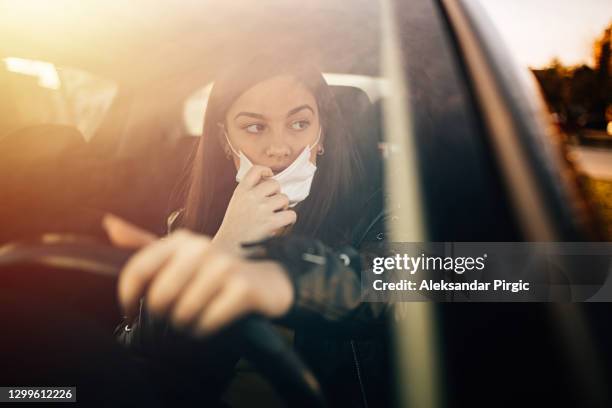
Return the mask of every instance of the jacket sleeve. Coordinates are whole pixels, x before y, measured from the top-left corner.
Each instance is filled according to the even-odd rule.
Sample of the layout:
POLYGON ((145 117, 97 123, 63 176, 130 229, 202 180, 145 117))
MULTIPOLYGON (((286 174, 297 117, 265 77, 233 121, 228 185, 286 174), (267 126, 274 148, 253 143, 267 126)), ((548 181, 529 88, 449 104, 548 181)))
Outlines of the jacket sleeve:
POLYGON ((382 299, 375 301, 376 297, 372 290, 361 277, 369 272, 374 257, 384 256, 386 250, 384 226, 390 217, 384 212, 380 212, 368 226, 366 234, 368 238, 357 248, 353 246, 346 246, 334 249, 315 239, 296 236, 281 236, 243 245, 248 248, 255 248, 253 259, 272 259, 283 265, 294 287, 295 298, 291 310, 277 322, 293 328, 301 328, 310 327, 352 336, 358 336, 372 334, 377 326, 385 324, 392 302, 382 299))

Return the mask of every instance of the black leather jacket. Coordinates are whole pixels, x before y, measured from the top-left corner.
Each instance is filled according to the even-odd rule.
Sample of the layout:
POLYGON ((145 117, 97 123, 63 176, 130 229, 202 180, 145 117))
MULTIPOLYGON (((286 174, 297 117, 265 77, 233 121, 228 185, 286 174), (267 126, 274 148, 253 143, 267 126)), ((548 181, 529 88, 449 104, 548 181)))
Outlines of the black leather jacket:
MULTIPOLYGON (((295 288, 295 301, 290 311, 276 322, 295 329, 295 348, 317 376, 331 406, 372 407, 389 405, 389 382, 390 367, 387 348, 387 317, 390 304, 364 302, 361 285, 361 270, 368 258, 384 252, 385 227, 390 217, 383 209, 383 196, 378 190, 367 202, 360 219, 352 233, 352 245, 333 249, 318 240, 291 235, 276 237, 249 244, 260 248, 257 258, 272 259, 283 264, 295 288)), ((209 353, 192 343, 188 338, 177 335, 169 325, 153 318, 142 308, 135 322, 122 321, 115 333, 120 343, 131 349, 140 360, 158 368, 147 368, 154 380, 169 390, 174 387, 184 388, 221 390, 232 375, 233 366, 241 355, 220 341, 207 349, 216 351, 209 353), (192 367, 206 367, 211 369, 198 371, 185 381, 185 363, 192 367), (183 380, 176 382, 174 373, 182 373, 183 380)), ((168 221, 171 230, 177 214, 168 221)), ((214 400, 214 392, 202 398, 214 400)))

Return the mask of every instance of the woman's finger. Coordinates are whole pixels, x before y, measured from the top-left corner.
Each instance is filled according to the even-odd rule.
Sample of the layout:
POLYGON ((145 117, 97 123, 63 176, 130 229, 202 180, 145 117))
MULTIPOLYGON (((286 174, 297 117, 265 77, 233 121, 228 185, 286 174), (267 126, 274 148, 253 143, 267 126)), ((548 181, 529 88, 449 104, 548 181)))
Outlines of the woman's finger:
POLYGON ((155 275, 161 267, 171 256, 174 252, 178 244, 182 243, 184 236, 179 233, 172 236, 165 240, 158 240, 154 242, 142 249, 130 258, 126 265, 119 275, 118 288, 118 295, 120 303, 124 309, 124 313, 129 317, 133 315, 136 309, 140 297, 144 296, 147 287, 155 275))
POLYGON ((184 288, 192 281, 201 265, 204 253, 209 244, 208 238, 194 236, 192 239, 187 241, 179 247, 166 263, 162 266, 150 284, 146 294, 147 307, 154 313, 160 315, 165 315, 172 307, 179 297, 184 288))
POLYGON ((178 327, 183 328, 193 325, 201 312, 222 287, 229 274, 230 269, 234 261, 229 257, 224 255, 220 256, 215 254, 204 258, 200 267, 195 277, 181 295, 174 306, 171 315, 172 322, 178 327))
POLYGON ((254 165, 245 175, 241 182, 239 183, 239 187, 250 189, 257 185, 264 177, 273 177, 273 171, 268 167, 258 165, 254 165))
POLYGON ((281 189, 280 183, 276 180, 272 179, 268 179, 257 184, 252 190, 258 197, 266 197, 274 195, 280 193, 281 189))
POLYGON ((284 211, 279 211, 273 214, 270 227, 274 230, 280 228, 293 224, 297 221, 297 215, 295 211, 291 210, 282 210, 284 211))
POLYGON ((196 336, 201 337, 217 331, 223 327, 247 314, 252 310, 249 292, 249 285, 241 279, 234 278, 225 285, 211 301, 202 313, 194 330, 196 336))
POLYGON ((111 214, 106 214, 102 221, 103 227, 106 231, 112 243, 117 246, 128 248, 139 248, 149 244, 157 239, 155 235, 124 220, 111 214))
POLYGON ((289 201, 289 199, 287 195, 280 193, 268 198, 266 201, 266 204, 269 205, 271 210, 274 211, 280 210, 284 210, 288 209, 289 201))

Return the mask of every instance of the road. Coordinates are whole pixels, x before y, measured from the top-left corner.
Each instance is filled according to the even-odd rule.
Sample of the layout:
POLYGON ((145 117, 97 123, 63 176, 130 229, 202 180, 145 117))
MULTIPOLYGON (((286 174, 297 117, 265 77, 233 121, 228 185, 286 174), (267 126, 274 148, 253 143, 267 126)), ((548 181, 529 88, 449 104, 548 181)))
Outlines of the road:
POLYGON ((569 156, 571 161, 574 162, 578 169, 590 177, 599 180, 608 180, 612 181, 612 148, 591 147, 577 146, 568 146, 569 156))

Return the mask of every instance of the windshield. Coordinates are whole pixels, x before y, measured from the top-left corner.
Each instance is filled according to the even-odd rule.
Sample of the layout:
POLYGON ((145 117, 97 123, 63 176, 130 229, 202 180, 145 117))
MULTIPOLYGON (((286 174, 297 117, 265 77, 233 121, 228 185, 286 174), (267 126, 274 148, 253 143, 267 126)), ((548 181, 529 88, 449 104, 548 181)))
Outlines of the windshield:
POLYGON ((83 402, 141 406, 302 406, 326 400, 327 406, 437 408, 532 404, 532 394, 550 398, 550 407, 604 397, 612 372, 612 355, 597 345, 611 343, 610 313, 592 313, 577 302, 612 300, 608 285, 612 256, 604 241, 612 239, 612 77, 610 1, 388 0, 186 0, 181 2, 100 0, 2 1, 0 17, 0 328, 0 361, 11 361, 10 370, 0 370, 0 404, 9 385, 68 387, 83 402), (569 236, 586 244, 553 258, 548 247, 569 236), (510 64, 515 62, 533 87, 518 81, 510 64), (548 302, 577 303, 566 309, 552 307, 548 302))

